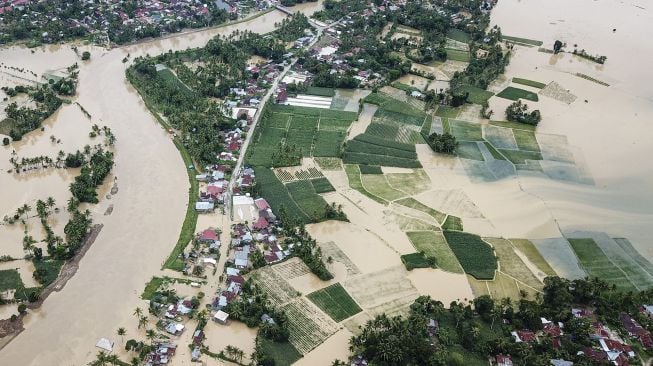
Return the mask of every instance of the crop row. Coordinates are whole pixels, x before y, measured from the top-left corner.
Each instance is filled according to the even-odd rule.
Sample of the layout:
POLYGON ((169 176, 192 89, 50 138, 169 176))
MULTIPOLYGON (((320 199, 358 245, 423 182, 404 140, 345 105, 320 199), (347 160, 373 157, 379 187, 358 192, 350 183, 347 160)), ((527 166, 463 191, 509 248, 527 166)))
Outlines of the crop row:
POLYGON ((392 148, 393 147, 386 147, 364 142, 356 140, 353 140, 347 143, 345 151, 348 152, 354 152, 371 154, 392 156, 397 157, 409 159, 417 159, 417 154, 414 152, 392 148))
POLYGON ((397 142, 374 136, 367 134, 362 134, 355 137, 354 140, 376 145, 395 149, 415 152, 416 150, 414 145, 402 143, 397 142))

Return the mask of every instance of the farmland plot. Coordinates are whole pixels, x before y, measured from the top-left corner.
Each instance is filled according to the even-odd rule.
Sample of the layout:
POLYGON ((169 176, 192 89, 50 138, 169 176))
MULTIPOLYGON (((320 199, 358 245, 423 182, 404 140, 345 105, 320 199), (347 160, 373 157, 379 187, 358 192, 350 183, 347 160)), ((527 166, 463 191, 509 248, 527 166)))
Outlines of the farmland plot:
POLYGON ((307 298, 313 302, 317 306, 333 319, 334 321, 339 322, 352 316, 362 311, 362 310, 340 284, 336 283, 325 288, 314 292, 308 295, 307 298))
POLYGON ((399 226, 402 231, 440 231, 440 228, 422 220, 414 217, 404 215, 394 212, 390 211, 386 211, 386 217, 399 226))
POLYGON ((462 268, 455 255, 447 243, 442 233, 430 231, 418 231, 414 232, 406 232, 413 246, 419 251, 424 252, 427 256, 435 258, 437 266, 443 270, 455 273, 463 273, 462 268))
POLYGON ((531 263, 538 267, 538 269, 548 276, 556 276, 557 274, 544 258, 531 241, 524 239, 510 239, 510 240, 514 247, 526 256, 531 263))
POLYGON ((421 169, 415 169, 410 173, 389 173, 385 175, 390 185, 395 188, 407 193, 414 195, 421 193, 430 189, 431 182, 425 171, 421 169))
POLYGON ((276 306, 280 306, 290 301, 299 295, 297 291, 280 275, 271 267, 264 267, 255 272, 252 277, 255 281, 267 295, 272 304, 276 306))
POLYGON ((315 221, 319 221, 325 218, 327 202, 319 195, 315 191, 310 181, 301 180, 289 183, 286 186, 293 200, 297 203, 304 213, 305 213, 315 221))
POLYGON ((273 172, 269 169, 261 167, 255 167, 256 178, 260 186, 260 194, 268 201, 274 212, 278 212, 283 206, 291 216, 295 216, 295 219, 305 223, 310 222, 310 218, 303 212, 291 197, 284 184, 279 181, 273 172))
POLYGON ((273 265, 271 267, 275 273, 285 279, 291 279, 303 276, 310 273, 310 269, 306 265, 304 262, 297 258, 292 258, 285 262, 273 265))
POLYGON ((485 241, 493 245, 499 260, 501 272, 503 272, 515 278, 529 286, 539 290, 543 289, 543 284, 539 280, 531 271, 516 253, 510 241, 504 239, 494 238, 484 238, 485 241))
POLYGON ((361 179, 362 183, 366 190, 373 194, 384 199, 388 201, 392 201, 401 198, 406 197, 407 193, 397 190, 390 186, 384 175, 362 175, 361 179))
POLYGON ((302 297, 287 304, 283 307, 288 317, 289 342, 301 353, 306 354, 322 343, 330 336, 338 330, 337 324, 314 305, 306 299, 302 297))
POLYGON ((310 180, 311 183, 316 193, 321 194, 319 193, 323 193, 332 192, 336 190, 326 177, 322 177, 320 178, 315 178, 310 180))
POLYGON ((458 259, 465 272, 473 276, 478 279, 492 279, 497 268, 497 262, 492 248, 477 235, 462 232, 450 231, 445 231, 444 235, 450 247, 458 259))
POLYGON ((347 270, 347 274, 350 276, 360 274, 360 270, 340 248, 333 242, 327 242, 325 243, 317 243, 322 248, 323 256, 329 258, 327 257, 331 257, 333 261, 338 262, 344 264, 347 270))
POLYGON ((362 183, 360 171, 357 165, 345 165, 345 171, 347 175, 349 186, 353 189, 358 191, 369 198, 377 202, 385 205, 388 202, 382 198, 375 195, 366 190, 362 183))
POLYGON ((392 302, 403 303, 402 299, 415 298, 418 296, 418 292, 406 276, 407 272, 402 266, 386 269, 376 272, 362 275, 346 281, 343 286, 360 306, 365 309, 380 309, 387 305, 391 309, 397 304, 392 302))
POLYGON ((419 201, 424 203, 431 207, 435 208, 442 212, 446 212, 453 215, 466 218, 483 218, 483 216, 478 208, 471 199, 467 196, 465 192, 459 189, 453 189, 451 190, 437 190, 422 194, 417 198, 419 201))
POLYGON ((605 254, 596 243, 593 239, 589 238, 583 239, 568 239, 573 250, 578 257, 579 261, 590 277, 597 277, 624 290, 634 290, 636 289, 623 270, 619 267, 609 258, 605 254))
POLYGON ((571 279, 577 279, 586 277, 586 272, 580 268, 578 261, 571 247, 565 238, 553 238, 549 239, 544 239, 532 240, 532 242, 545 259, 559 276, 571 279))
POLYGON ((447 215, 422 203, 411 197, 406 198, 395 201, 395 203, 399 204, 406 207, 421 211, 429 215, 435 219, 439 224, 443 223, 447 215))

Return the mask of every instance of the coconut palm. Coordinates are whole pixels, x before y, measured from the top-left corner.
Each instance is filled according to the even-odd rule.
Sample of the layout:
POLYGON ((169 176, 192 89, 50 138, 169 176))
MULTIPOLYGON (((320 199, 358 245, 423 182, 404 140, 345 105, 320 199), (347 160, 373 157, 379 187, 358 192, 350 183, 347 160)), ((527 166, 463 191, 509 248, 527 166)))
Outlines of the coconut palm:
POLYGON ((117 336, 118 334, 121 338, 121 343, 124 343, 124 335, 127 333, 124 327, 119 327, 117 330, 117 336))
POLYGON ((27 219, 28 215, 27 214, 32 210, 31 206, 30 206, 26 204, 25 203, 22 207, 23 211, 23 214, 25 214, 27 219))
POLYGON ((141 327, 141 326, 145 328, 147 330, 148 321, 149 321, 148 317, 146 316, 142 316, 139 318, 138 329, 142 328, 141 327))
POLYGON ((152 329, 150 329, 146 331, 146 338, 150 340, 150 344, 153 345, 153 342, 156 337, 155 331, 152 329))
POLYGON ((56 205, 56 202, 52 196, 49 196, 46 200, 46 205, 49 209, 53 209, 56 205))

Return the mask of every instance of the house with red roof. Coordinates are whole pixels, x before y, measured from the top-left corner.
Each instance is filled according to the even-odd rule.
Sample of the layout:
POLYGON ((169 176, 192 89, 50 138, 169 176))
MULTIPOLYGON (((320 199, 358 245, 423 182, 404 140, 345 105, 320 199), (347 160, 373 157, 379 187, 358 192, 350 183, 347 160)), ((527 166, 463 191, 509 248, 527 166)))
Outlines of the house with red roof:
POLYGON ((516 343, 518 343, 525 342, 523 343, 536 342, 537 340, 537 336, 532 331, 528 330, 517 330, 519 331, 515 331, 511 332, 511 334, 515 340, 516 343))
POLYGON ((513 364, 512 359, 510 355, 504 355, 500 354, 496 356, 495 357, 495 361, 497 366, 513 366, 513 364))
POLYGON ((259 217, 257 221, 253 224, 253 228, 257 230, 261 230, 267 228, 269 225, 268 221, 263 217, 259 217))
POLYGON ((254 200, 254 204, 256 205, 259 210, 266 210, 270 208, 270 207, 267 201, 263 198, 259 198, 254 200))
POLYGON ((212 243, 218 241, 219 241, 219 236, 214 229, 205 229, 199 236, 198 240, 201 242, 208 243, 212 243))

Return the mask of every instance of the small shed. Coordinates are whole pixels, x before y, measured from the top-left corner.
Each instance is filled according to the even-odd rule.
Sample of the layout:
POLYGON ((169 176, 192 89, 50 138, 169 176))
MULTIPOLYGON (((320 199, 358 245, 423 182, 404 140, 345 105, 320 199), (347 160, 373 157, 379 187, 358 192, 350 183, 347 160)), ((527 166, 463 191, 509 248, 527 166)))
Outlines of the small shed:
POLYGON ((112 352, 113 348, 114 342, 113 342, 106 338, 100 338, 96 344, 96 348, 97 347, 104 350, 108 352, 112 352))
POLYGON ((221 310, 219 310, 214 316, 214 320, 219 323, 225 325, 227 322, 229 315, 229 314, 221 310))

